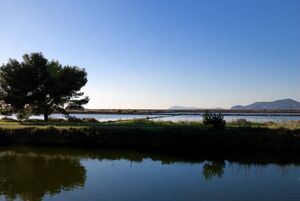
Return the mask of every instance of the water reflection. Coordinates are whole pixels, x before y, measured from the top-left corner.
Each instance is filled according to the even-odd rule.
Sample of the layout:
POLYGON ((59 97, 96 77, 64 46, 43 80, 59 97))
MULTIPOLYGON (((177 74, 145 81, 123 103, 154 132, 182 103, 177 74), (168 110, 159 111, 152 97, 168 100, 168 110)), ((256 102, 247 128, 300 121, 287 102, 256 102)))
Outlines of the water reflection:
MULTIPOLYGON (((273 193, 274 179, 278 181, 276 185, 281 188, 289 187, 285 191, 296 198, 300 194, 295 190, 300 183, 295 178, 299 177, 299 167, 295 173, 290 174, 293 166, 299 163, 300 159, 297 155, 257 153, 244 154, 220 154, 204 153, 193 156, 165 153, 127 151, 123 150, 87 150, 63 148, 38 148, 17 147, 13 148, 0 148, 0 199, 30 201, 55 200, 95 200, 140 200, 146 198, 150 200, 182 200, 193 193, 195 197, 188 200, 201 200, 204 195, 207 200, 223 200, 223 198, 216 197, 220 191, 226 190, 229 196, 237 194, 233 189, 227 189, 228 184, 239 186, 243 183, 244 195, 248 197, 248 187, 257 192, 259 198, 260 183, 269 187, 269 191, 273 193), (278 172, 283 170, 289 172, 283 177, 288 179, 290 185, 281 186, 280 177, 270 173, 274 171, 278 172), (63 192, 67 192, 74 197, 67 197, 63 192), (210 189, 220 189, 214 193, 210 189), (123 196, 130 196, 128 199, 123 196), (211 180, 216 182, 206 182, 211 180), (159 197, 150 197, 155 195, 159 197)), ((229 201, 231 197, 227 197, 229 201)))
POLYGON ((41 201, 46 194, 52 195, 60 193, 62 191, 69 191, 75 188, 83 187, 86 179, 86 169, 81 165, 79 160, 75 158, 54 156, 42 154, 40 155, 29 152, 30 153, 2 152, 0 156, 0 194, 4 195, 6 200, 14 200, 18 198, 24 201, 41 201))
POLYGON ((224 173, 225 163, 224 161, 211 161, 213 162, 208 162, 204 164, 202 173, 206 180, 209 180, 213 178, 211 177, 217 177, 221 178, 222 177, 224 173))

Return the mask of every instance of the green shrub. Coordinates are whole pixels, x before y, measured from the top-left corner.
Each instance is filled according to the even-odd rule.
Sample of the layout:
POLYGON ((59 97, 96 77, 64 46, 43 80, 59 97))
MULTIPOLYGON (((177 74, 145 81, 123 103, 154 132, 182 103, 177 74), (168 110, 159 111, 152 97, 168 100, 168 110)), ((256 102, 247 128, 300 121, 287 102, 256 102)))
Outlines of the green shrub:
POLYGON ((216 129, 220 129, 221 130, 225 128, 226 124, 226 122, 225 122, 223 114, 219 113, 214 113, 210 111, 206 111, 203 115, 202 118, 203 116, 203 124, 206 125, 211 126, 216 129))
POLYGON ((97 119, 93 118, 78 118, 74 116, 68 116, 67 119, 68 122, 77 123, 99 123, 99 121, 97 119))
POLYGON ((83 117, 82 122, 91 123, 99 123, 99 121, 97 119, 93 118, 84 118, 83 117))
POLYGON ((83 120, 74 116, 68 116, 67 118, 68 122, 78 123, 82 123, 83 121, 83 120))

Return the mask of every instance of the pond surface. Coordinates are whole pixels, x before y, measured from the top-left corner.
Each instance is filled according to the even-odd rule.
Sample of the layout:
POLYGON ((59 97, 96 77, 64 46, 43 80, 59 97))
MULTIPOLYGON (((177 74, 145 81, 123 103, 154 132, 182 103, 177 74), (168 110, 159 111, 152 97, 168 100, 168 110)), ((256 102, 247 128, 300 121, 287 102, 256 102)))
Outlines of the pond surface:
MULTIPOLYGON (((236 114, 230 115, 226 115, 225 113, 224 118, 224 120, 229 121, 234 121, 240 119, 246 119, 247 121, 256 122, 271 122, 269 121, 276 122, 295 121, 300 121, 300 115, 298 116, 278 115, 274 116, 270 115, 244 115, 246 114, 238 115, 234 115, 236 114)), ((202 115, 178 115, 174 116, 160 117, 153 119, 156 121, 170 121, 174 122, 187 121, 201 121, 203 120, 202 115)))
MULTIPOLYGON (((78 118, 94 118, 101 122, 116 121, 121 120, 144 119, 148 119, 156 121, 170 121, 174 122, 187 121, 202 121, 202 114, 185 114, 172 113, 168 114, 151 114, 147 115, 141 114, 70 114, 78 118)), ((233 121, 239 119, 246 119, 247 121, 258 122, 271 122, 269 121, 275 122, 296 121, 300 121, 300 114, 294 114, 292 115, 281 113, 275 115, 269 114, 252 114, 232 113, 230 114, 224 114, 224 119, 227 121, 233 121)), ((49 117, 54 118, 64 118, 64 116, 60 114, 53 114, 49 117)), ((31 119, 43 119, 43 116, 32 116, 31 119)), ((5 117, 0 115, 0 118, 5 117)), ((14 115, 12 118, 16 118, 14 115)))
POLYGON ((80 201, 84 200, 93 201, 99 200, 106 201, 115 201, 119 200, 130 201, 139 201, 143 200, 152 201, 210 201, 261 201, 300 201, 300 162, 287 156, 257 155, 249 156, 205 157, 174 157, 152 153, 146 153, 130 151, 65 149, 55 148, 38 148, 18 147, 16 148, 1 148, 0 153, 0 200, 11 200, 34 201, 49 200, 80 201))

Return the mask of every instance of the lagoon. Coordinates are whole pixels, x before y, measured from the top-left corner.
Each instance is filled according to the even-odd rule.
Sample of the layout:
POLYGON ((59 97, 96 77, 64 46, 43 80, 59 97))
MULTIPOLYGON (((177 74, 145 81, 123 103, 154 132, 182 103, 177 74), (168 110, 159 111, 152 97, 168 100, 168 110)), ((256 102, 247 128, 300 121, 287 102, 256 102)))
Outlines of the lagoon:
MULTIPOLYGON (((176 122, 185 121, 189 122, 194 121, 202 121, 202 114, 185 114, 172 113, 168 114, 151 114, 147 115, 143 114, 70 114, 73 116, 80 118, 94 118, 101 122, 105 122, 122 120, 143 119, 148 119, 156 121, 167 121, 176 122)), ((233 121, 239 119, 245 119, 252 122, 271 122, 269 121, 275 122, 296 121, 300 121, 300 114, 295 114, 291 115, 285 114, 276 114, 278 115, 264 114, 224 114, 224 119, 227 121, 233 121)), ((58 114, 54 114, 50 116, 53 118, 63 118, 63 115, 58 114)), ((42 116, 33 116, 33 118, 42 119, 42 116)))
MULTIPOLYGON (((202 121, 202 114, 191 114, 171 113, 166 114, 110 114, 69 114, 78 118, 94 118, 101 122, 106 122, 123 120, 142 119, 147 119, 157 121, 164 121, 179 122, 184 121, 182 122, 202 121)), ((251 122, 277 122, 296 121, 300 121, 300 113, 287 114, 285 113, 272 114, 264 113, 260 114, 230 113, 225 113, 223 118, 227 121, 234 121, 240 119, 245 119, 251 122)), ((64 116, 60 114, 52 114, 49 118, 64 118, 64 116)), ((31 119, 43 119, 43 116, 32 116, 31 119)), ((0 119, 1 118, 5 117, 0 115, 0 119)), ((14 115, 12 118, 16 118, 14 115)))

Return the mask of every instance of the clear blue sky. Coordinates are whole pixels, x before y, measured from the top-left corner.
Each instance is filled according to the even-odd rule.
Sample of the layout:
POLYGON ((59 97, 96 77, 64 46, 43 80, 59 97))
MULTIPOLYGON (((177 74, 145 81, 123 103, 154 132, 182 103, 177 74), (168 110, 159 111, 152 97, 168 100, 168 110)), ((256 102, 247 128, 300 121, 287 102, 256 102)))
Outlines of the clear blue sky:
POLYGON ((203 108, 222 107, 227 108, 236 104, 247 104, 256 101, 289 98, 300 100, 300 0, 208 0, 204 1, 172 0, 108 0, 104 1, 74 0, 23 0, 0 0, 0 64, 5 63, 10 58, 20 59, 24 53, 41 52, 49 59, 57 59, 63 64, 75 65, 86 68, 89 81, 83 91, 92 98, 87 108, 168 108, 174 105, 194 106, 203 108))

